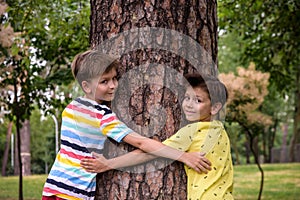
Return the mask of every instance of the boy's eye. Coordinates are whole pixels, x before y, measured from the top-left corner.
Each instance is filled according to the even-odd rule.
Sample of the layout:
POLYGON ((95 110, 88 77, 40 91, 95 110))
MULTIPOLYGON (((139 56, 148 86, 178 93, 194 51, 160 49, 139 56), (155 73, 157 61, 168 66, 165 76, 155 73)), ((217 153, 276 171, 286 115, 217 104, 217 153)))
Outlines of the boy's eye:
POLYGON ((107 80, 103 80, 99 82, 102 84, 105 84, 109 82, 107 80))
POLYGON ((184 100, 189 100, 191 98, 188 96, 184 96, 184 100))

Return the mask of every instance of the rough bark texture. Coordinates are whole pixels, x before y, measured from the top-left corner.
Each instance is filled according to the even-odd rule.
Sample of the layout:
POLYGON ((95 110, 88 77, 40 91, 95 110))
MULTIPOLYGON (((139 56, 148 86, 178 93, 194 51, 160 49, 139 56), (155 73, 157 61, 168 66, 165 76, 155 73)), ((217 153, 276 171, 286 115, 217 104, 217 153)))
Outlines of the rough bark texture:
MULTIPOLYGON (((91 22, 90 41, 93 48, 100 48, 106 52, 116 55, 121 61, 119 89, 116 98, 113 102, 113 108, 121 120, 134 130, 143 135, 162 141, 176 132, 182 124, 180 102, 182 74, 196 72, 211 74, 216 74, 217 52, 217 30, 216 1, 207 1, 199 0, 195 1, 181 0, 152 1, 116 0, 91 0, 91 22), (146 27, 156 27, 161 29, 142 29, 146 27)), ((182 164, 160 159, 136 167, 111 171, 97 175, 97 186, 96 199, 173 199, 186 199, 186 177, 182 164)), ((111 142, 106 144, 106 157, 114 157, 132 150, 133 148, 125 144, 116 144, 111 142)))

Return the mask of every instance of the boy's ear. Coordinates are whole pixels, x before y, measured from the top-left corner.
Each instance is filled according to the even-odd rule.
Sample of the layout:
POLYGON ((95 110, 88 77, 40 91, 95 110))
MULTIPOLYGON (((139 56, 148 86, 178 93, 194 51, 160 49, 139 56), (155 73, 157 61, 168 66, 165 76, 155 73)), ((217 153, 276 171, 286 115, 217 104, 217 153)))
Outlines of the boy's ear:
POLYGON ((221 109, 222 108, 222 104, 219 102, 217 103, 216 103, 212 106, 211 110, 211 114, 214 115, 218 114, 218 113, 221 109))
POLYGON ((84 92, 86 93, 90 93, 91 91, 90 86, 89 88, 89 83, 86 81, 82 81, 81 85, 84 92))

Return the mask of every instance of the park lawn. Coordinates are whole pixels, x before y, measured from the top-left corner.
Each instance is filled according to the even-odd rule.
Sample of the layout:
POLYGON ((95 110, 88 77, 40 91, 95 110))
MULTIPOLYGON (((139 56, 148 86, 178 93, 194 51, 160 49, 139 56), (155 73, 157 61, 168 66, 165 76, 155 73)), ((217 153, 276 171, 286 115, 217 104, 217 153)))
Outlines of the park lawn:
MULTIPOLYGON (((23 176, 23 196, 25 200, 41 200, 41 197, 43 186, 47 177, 46 175, 33 175, 31 176, 23 176)), ((11 176, 7 177, 0 177, 0 200, 17 200, 18 198, 19 186, 19 177, 17 176, 11 176)))
MULTIPOLYGON (((262 165, 265 175, 264 189, 262 197, 263 200, 296 200, 300 199, 300 163, 293 163, 289 164, 266 164, 262 165)), ((242 165, 240 166, 234 166, 234 196, 236 200, 253 200, 257 199, 260 185, 260 173, 256 165, 242 165)), ((23 177, 23 192, 25 200, 40 200, 43 186, 47 175, 33 175, 23 177)), ((0 200, 18 200, 18 181, 19 177, 15 176, 9 177, 0 177, 0 200)))
MULTIPOLYGON (((262 199, 267 200, 296 200, 300 199, 300 163, 292 163, 290 164, 266 164, 262 165, 264 172, 264 185, 263 190, 262 199)), ((261 175, 256 165, 242 165, 240 166, 234 166, 234 196, 236 200, 252 200, 257 199, 259 191, 260 185, 260 179, 261 175)))

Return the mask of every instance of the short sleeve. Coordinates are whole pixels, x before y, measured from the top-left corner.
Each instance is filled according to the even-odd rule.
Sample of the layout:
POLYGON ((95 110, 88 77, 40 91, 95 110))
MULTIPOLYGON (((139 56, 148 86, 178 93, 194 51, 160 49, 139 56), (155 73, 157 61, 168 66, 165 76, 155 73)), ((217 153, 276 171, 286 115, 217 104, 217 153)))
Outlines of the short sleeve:
POLYGON ((109 137, 118 142, 121 142, 124 137, 130 133, 134 131, 128 127, 127 126, 127 125, 120 121, 115 114, 116 113, 110 112, 110 113, 106 113, 103 117, 100 123, 100 131, 105 135, 108 137, 109 137))
POLYGON ((193 142, 194 133, 197 131, 197 123, 192 123, 194 124, 190 124, 182 128, 177 132, 169 138, 164 141, 163 140, 163 144, 168 145, 166 146, 172 147, 181 151, 188 151, 192 142, 193 142))

